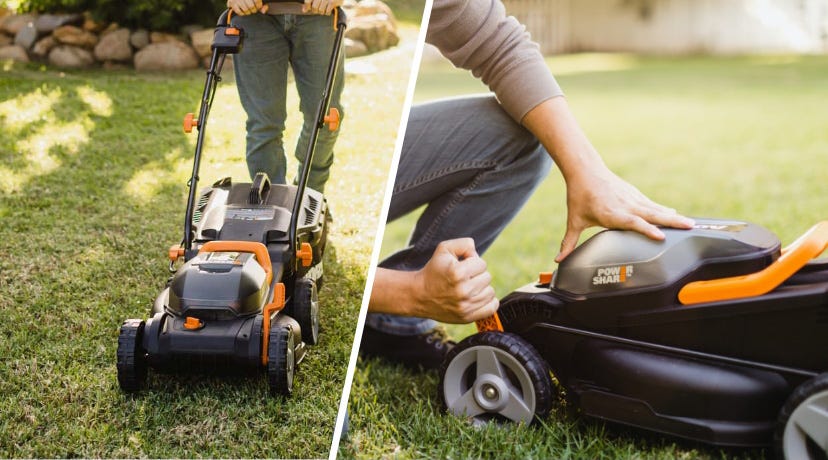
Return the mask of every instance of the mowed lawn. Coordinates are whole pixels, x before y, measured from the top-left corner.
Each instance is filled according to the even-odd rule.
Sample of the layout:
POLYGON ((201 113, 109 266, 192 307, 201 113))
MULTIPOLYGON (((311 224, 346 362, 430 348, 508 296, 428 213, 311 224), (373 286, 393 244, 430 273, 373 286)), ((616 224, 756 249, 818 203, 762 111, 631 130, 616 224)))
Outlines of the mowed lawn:
MULTIPOLYGON (((0 63, 0 377, 0 457, 327 457, 349 356, 415 46, 418 25, 401 25, 402 42, 395 48, 349 62, 344 102, 346 109, 327 195, 334 217, 325 259, 326 283, 321 293, 321 344, 312 348, 297 371, 293 398, 270 397, 264 375, 247 378, 219 378, 150 374, 149 389, 134 396, 122 394, 117 385, 115 359, 119 325, 128 317, 144 318, 168 278, 166 248, 180 242, 195 136, 182 134, 181 121, 186 112, 197 111, 204 81, 204 72, 149 74, 97 71, 73 72, 0 63)), ((200 185, 206 186, 227 175, 239 182, 249 180, 244 160, 244 116, 230 73, 226 71, 209 120, 200 185)), ((288 132, 290 173, 296 170, 292 152, 301 121, 296 93, 290 89, 288 132)))
MULTIPOLYGON (((588 54, 554 57, 547 61, 560 82, 579 121, 610 167, 653 199, 678 209, 686 215, 743 219, 768 227, 787 244, 820 220, 828 219, 828 107, 828 58, 788 56, 717 58, 667 58, 588 54)), ((560 403, 555 405, 550 415, 535 426, 490 426, 477 430, 463 420, 441 413, 437 399, 437 373, 415 373, 374 360, 359 362, 350 398, 351 435, 339 450, 348 457, 443 458, 763 458, 771 455, 765 450, 718 449, 585 418, 560 403)), ((565 229, 565 189, 559 171, 554 170, 511 225, 485 255, 499 297, 537 278, 537 272, 556 269, 553 261, 565 229)), ((468 74, 451 68, 448 64, 431 62, 420 71, 416 95, 418 101, 486 90, 468 74)), ((389 254, 404 244, 417 216, 409 216, 386 227, 382 253, 389 254)), ((475 331, 471 326, 454 326, 449 329, 458 339, 475 331)))

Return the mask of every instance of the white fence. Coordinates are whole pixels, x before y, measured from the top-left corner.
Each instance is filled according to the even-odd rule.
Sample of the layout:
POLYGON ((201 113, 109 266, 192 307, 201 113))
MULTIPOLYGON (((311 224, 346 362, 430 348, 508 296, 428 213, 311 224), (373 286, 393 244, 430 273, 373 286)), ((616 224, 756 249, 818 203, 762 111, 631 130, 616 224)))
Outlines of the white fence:
POLYGON ((703 53, 724 54, 749 53, 828 53, 828 0, 504 0, 508 12, 525 24, 545 53, 554 53, 584 51, 625 51, 651 53, 703 53))

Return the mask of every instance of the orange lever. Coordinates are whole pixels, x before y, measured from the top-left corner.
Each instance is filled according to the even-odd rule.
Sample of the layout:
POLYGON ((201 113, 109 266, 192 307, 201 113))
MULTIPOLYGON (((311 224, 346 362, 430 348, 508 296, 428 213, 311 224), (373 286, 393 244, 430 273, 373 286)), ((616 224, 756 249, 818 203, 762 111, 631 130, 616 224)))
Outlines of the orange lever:
POLYGON ((194 118, 194 113, 187 113, 184 118, 183 123, 183 129, 185 133, 191 133, 193 127, 198 127, 198 120, 194 118))
POLYGON ((200 319, 193 317, 186 317, 184 324, 184 328, 188 330, 195 330, 199 329, 205 325, 200 319))
POLYGON ((313 258, 313 253, 311 245, 306 242, 302 242, 300 248, 296 254, 297 259, 301 259, 303 267, 307 267, 311 265, 313 258))
POLYGON ((263 313, 262 357, 262 364, 267 367, 267 359, 269 340, 269 335, 271 327, 271 317, 274 313, 283 309, 285 304, 285 285, 282 283, 276 283, 274 291, 273 301, 264 308, 263 313))
POLYGON ((185 251, 183 247, 176 245, 174 245, 169 248, 168 252, 168 256, 171 261, 174 262, 185 254, 185 251))
POLYGON ((503 332, 504 330, 501 322, 497 313, 495 312, 492 316, 479 320, 475 321, 476 326, 479 333, 484 332, 490 331, 503 332))
POLYGON ((822 253, 828 246, 828 221, 823 221, 814 226, 807 232, 784 250, 782 255, 778 259, 761 271, 746 275, 713 280, 692 282, 683 287, 678 294, 679 301, 685 305, 751 297, 766 294, 774 289, 799 270, 812 259, 822 253))
POLYGON ((331 107, 328 112, 324 119, 324 123, 328 125, 328 129, 331 131, 336 131, 339 127, 341 119, 340 113, 336 107, 331 107))
POLYGON ((270 256, 264 244, 258 242, 242 241, 209 241, 200 248, 199 253, 214 252, 236 252, 253 253, 257 260, 264 270, 266 274, 266 284, 270 285, 272 278, 272 269, 270 256))

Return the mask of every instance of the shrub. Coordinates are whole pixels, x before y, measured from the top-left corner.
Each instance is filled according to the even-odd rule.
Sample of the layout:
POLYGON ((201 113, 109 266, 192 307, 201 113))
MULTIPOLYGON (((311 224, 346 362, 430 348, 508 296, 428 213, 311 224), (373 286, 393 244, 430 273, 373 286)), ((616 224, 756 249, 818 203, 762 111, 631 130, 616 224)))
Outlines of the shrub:
POLYGON ((206 1, 192 0, 21 0, 18 10, 27 12, 50 13, 59 13, 90 12, 95 20, 106 22, 116 22, 123 26, 134 28, 140 27, 155 30, 166 30, 173 31, 186 24, 199 24, 207 26, 214 24, 216 19, 226 4, 225 0, 210 0, 206 1))

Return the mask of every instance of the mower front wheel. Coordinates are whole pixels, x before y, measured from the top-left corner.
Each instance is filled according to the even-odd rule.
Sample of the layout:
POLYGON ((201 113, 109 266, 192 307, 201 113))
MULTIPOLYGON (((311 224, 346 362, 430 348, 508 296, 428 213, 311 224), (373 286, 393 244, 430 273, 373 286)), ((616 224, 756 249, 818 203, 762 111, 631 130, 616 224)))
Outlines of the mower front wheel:
POLYGON ((272 394, 276 395, 291 396, 294 378, 295 360, 294 351, 295 347, 294 334, 290 327, 276 327, 271 329, 269 335, 267 373, 269 386, 272 394))
POLYGON ((797 387, 781 410, 774 438, 777 457, 790 460, 797 459, 807 460, 828 458, 828 373, 823 373, 797 387))
POLYGON ((139 390, 144 386, 147 375, 147 364, 146 353, 142 346, 142 342, 145 323, 143 320, 133 319, 126 319, 121 327, 119 334, 117 353, 117 375, 119 384, 122 390, 128 392, 134 392, 139 390))
POLYGON ((552 384, 547 364, 533 346, 516 334, 497 332, 484 332, 468 337, 455 346, 444 359, 438 388, 440 399, 448 411, 458 416, 469 417, 475 425, 497 420, 531 423, 535 417, 542 417, 550 409, 552 398, 552 384))

